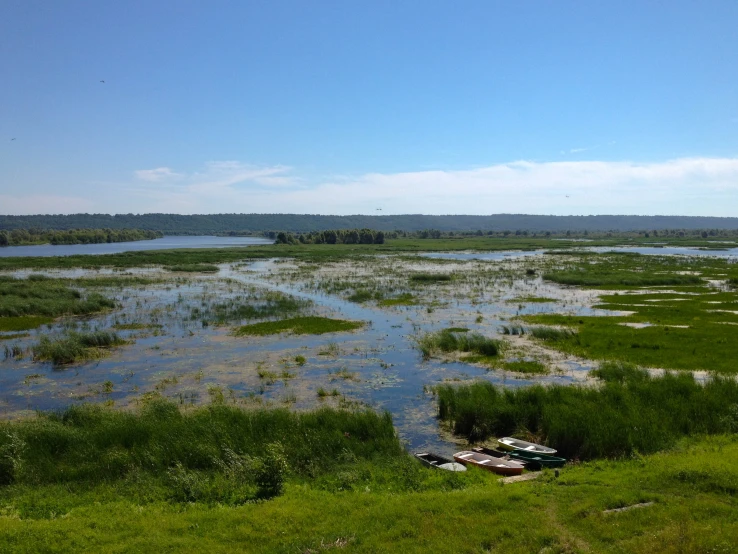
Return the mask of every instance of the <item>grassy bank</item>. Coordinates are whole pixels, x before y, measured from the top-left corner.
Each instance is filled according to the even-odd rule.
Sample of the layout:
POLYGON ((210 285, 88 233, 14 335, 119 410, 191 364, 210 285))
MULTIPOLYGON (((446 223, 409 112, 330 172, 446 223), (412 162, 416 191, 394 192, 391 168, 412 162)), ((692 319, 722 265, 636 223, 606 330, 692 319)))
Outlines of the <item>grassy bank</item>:
POLYGON ((532 438, 555 448, 565 457, 585 459, 628 456, 637 453, 651 453, 671 446, 685 435, 738 432, 738 384, 734 379, 714 377, 702 385, 690 374, 667 374, 654 378, 643 370, 621 364, 604 364, 595 374, 601 381, 600 386, 552 385, 507 389, 482 381, 461 385, 441 385, 435 388, 440 418, 450 424, 454 433, 474 442, 494 437, 513 435, 532 438))
POLYGON ((590 462, 564 468, 559 478, 547 472, 539 480, 500 487, 490 473, 474 470, 459 475, 424 468, 402 452, 388 417, 369 412, 320 411, 295 415, 283 410, 247 412, 216 405, 186 415, 167 404, 153 404, 136 415, 85 407, 32 421, 2 424, 2 461, 13 466, 13 482, 0 486, 0 552, 147 551, 307 553, 334 550, 352 552, 425 552, 431 550, 478 553, 669 552, 730 553, 738 540, 738 468, 733 461, 738 454, 735 434, 682 442, 670 451, 628 460, 590 462), (244 467, 259 467, 277 436, 282 446, 286 467, 283 495, 254 502, 257 487, 244 467), (652 503, 620 513, 604 512, 641 503, 652 503))
POLYGON ((84 295, 79 291, 57 280, 49 279, 39 276, 31 276, 26 279, 17 279, 0 276, 0 321, 5 317, 39 316, 52 317, 63 315, 81 315, 93 313, 112 308, 116 305, 113 301, 97 293, 89 293, 84 295))

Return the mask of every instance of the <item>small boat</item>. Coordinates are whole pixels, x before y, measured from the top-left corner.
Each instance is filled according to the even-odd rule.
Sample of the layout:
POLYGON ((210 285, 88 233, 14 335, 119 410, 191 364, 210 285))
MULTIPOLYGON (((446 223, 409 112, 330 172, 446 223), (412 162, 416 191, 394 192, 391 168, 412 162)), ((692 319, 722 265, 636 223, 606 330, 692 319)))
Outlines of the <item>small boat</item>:
POLYGON ((552 455, 558 452, 554 449, 533 443, 509 437, 504 437, 498 440, 499 448, 506 451, 526 451, 535 453, 552 455))
POLYGON ((559 468, 564 466, 567 460, 563 458, 554 456, 526 451, 509 451, 509 456, 517 461, 525 463, 527 468, 532 469, 539 470, 543 468, 559 468))
POLYGON ((430 467, 451 471, 460 472, 468 470, 465 466, 450 459, 431 453, 416 453, 415 455, 421 462, 430 467))
POLYGON ((516 461, 499 458, 478 452, 470 451, 461 451, 453 455, 454 459, 458 462, 464 464, 471 464, 495 473, 503 475, 520 475, 524 468, 523 464, 516 461))
MULTIPOLYGON (((512 460, 511 452, 500 451, 498 450, 486 447, 475 447, 471 449, 474 450, 473 451, 497 458, 512 460)), ((526 461, 521 459, 514 460, 515 461, 527 467, 526 461)))

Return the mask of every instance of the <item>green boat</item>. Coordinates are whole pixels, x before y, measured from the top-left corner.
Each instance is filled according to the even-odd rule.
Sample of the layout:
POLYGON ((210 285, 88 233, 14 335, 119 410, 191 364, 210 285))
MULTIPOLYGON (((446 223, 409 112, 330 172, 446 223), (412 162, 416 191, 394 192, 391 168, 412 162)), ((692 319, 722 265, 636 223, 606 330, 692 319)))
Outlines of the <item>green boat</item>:
POLYGON ((511 451, 507 453, 512 459, 527 463, 526 464, 530 469, 554 468, 560 468, 566 463, 566 459, 550 455, 523 451, 511 451))

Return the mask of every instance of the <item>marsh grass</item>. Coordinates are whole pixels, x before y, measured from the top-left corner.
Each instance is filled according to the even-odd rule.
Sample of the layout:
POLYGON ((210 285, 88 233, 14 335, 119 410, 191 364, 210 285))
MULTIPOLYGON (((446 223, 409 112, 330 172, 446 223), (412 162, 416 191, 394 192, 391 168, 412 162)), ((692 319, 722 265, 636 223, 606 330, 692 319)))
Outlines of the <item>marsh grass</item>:
POLYGON ((219 272, 220 268, 216 265, 200 263, 193 263, 191 264, 181 264, 168 266, 164 266, 166 270, 174 272, 184 272, 207 273, 215 273, 219 272))
POLYGON ((295 334, 320 334, 352 331, 360 328, 365 324, 362 322, 342 320, 316 316, 309 316, 307 317, 300 317, 277 321, 265 322, 242 326, 234 330, 234 336, 243 336, 250 335, 259 336, 279 334, 285 332, 289 332, 295 334))
POLYGON ((476 442, 492 436, 527 436, 534 437, 555 448, 565 457, 584 459, 627 456, 636 452, 649 453, 669 447, 685 435, 722 433, 729 431, 733 407, 738 405, 738 384, 734 379, 714 377, 703 385, 697 382, 691 374, 667 374, 653 378, 646 371, 630 366, 604 364, 595 374, 603 381, 600 387, 567 385, 533 386, 507 390, 485 381, 462 385, 440 385, 434 389, 438 399, 439 417, 451 424, 454 433, 476 442))
MULTIPOLYGON (((4 277, 0 277, 0 329, 7 325, 19 324, 24 321, 28 324, 35 323, 31 320, 16 319, 4 324, 1 322, 6 318, 21 318, 25 316, 41 316, 51 318, 63 315, 77 315, 88 314, 110 309, 115 307, 115 302, 97 293, 90 293, 85 296, 79 291, 68 286, 58 281, 46 278, 40 279, 19 279, 4 277)), ((7 329, 11 330, 23 330, 21 329, 7 329)))
POLYGON ((528 334, 539 340, 548 341, 560 341, 568 339, 576 334, 572 329, 566 328, 560 328, 544 326, 535 326, 528 329, 528 334))
POLYGON ((452 281, 453 277, 451 274, 432 273, 427 273, 423 272, 421 273, 415 273, 410 275, 410 281, 417 283, 447 282, 452 281))
POLYGON ((298 314, 313 303, 309 300, 304 300, 276 291, 262 291, 244 299, 238 298, 216 303, 203 308, 197 307, 193 308, 190 315, 190 319, 205 321, 219 325, 246 320, 273 318, 298 314))
POLYGON ((411 306, 419 304, 414 295, 410 293, 404 293, 395 297, 382 299, 378 303, 379 306, 389 307, 392 306, 411 306))
POLYGON ((445 329, 440 331, 426 334, 418 338, 416 344, 422 355, 426 359, 441 352, 447 353, 456 352, 469 353, 487 357, 496 356, 500 349, 500 342, 477 333, 457 332, 451 329, 445 329))
POLYGON ((53 322, 54 318, 46 316, 23 316, 9 317, 0 317, 0 331, 6 332, 19 331, 23 331, 37 328, 43 325, 49 324, 53 322))
POLYGON ((126 343, 116 333, 104 331, 97 331, 86 333, 73 332, 61 338, 53 339, 43 335, 38 343, 33 348, 34 359, 41 361, 50 361, 57 365, 70 364, 76 362, 103 357, 112 348, 126 343))

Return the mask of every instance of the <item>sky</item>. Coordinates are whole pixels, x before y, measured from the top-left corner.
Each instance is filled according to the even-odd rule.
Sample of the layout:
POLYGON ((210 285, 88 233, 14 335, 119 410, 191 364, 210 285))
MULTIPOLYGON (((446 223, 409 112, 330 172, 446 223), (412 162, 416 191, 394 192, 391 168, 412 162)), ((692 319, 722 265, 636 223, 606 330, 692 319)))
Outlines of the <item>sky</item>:
POLYGON ((738 4, 735 0, 500 1, 380 0, 246 1, 128 0, 124 2, 0 0, 0 214, 67 213, 166 213, 471 214, 518 213, 566 215, 612 214, 737 216, 738 210, 738 4))

